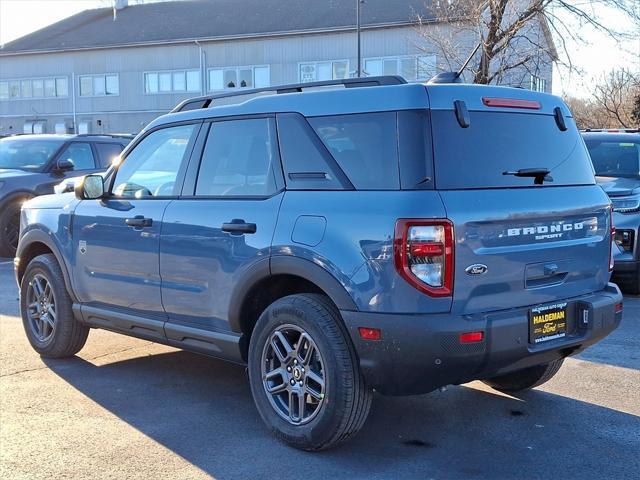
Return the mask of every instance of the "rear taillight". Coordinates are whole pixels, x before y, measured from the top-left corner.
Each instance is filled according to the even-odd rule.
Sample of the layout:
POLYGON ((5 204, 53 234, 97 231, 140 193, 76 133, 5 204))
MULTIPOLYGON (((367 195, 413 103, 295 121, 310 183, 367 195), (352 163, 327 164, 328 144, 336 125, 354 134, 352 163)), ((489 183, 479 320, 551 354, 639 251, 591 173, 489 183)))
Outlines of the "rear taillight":
POLYGON ((394 256, 396 269, 401 276, 414 287, 430 296, 441 297, 451 296, 453 289, 454 250, 453 231, 452 223, 448 220, 429 220, 401 219, 396 222, 394 246, 394 256))
POLYGON ((613 209, 610 209, 610 236, 611 236, 610 240, 609 271, 613 271, 614 267, 613 245, 615 241, 615 234, 616 230, 614 225, 613 214, 613 209))

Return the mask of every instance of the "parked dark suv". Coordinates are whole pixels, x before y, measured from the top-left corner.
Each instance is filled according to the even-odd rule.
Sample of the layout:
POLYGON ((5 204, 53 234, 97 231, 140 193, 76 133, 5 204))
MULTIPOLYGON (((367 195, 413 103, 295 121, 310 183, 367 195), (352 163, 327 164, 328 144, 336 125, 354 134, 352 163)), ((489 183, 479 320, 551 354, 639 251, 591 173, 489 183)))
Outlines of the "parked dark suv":
POLYGON ((19 230, 20 209, 24 201, 39 195, 53 193, 55 185, 59 183, 66 177, 82 175, 106 169, 133 137, 132 135, 109 136, 105 135, 21 135, 0 139, 0 257, 13 257, 17 246, 19 230))
POLYGON ((591 157, 596 174, 596 180, 609 196, 612 202, 614 215, 615 234, 613 279, 625 291, 632 294, 640 294, 640 131, 585 131, 583 136, 591 157))
POLYGON ((102 328, 247 365, 252 393, 260 415, 276 436, 296 447, 311 450, 327 448, 354 435, 366 420, 374 389, 389 395, 420 394, 445 385, 480 379, 500 391, 515 392, 543 384, 557 372, 566 356, 577 354, 615 329, 622 317, 622 297, 616 285, 609 283, 612 233, 610 200, 596 184, 585 146, 566 106, 557 97, 518 89, 458 84, 408 84, 394 76, 315 84, 303 93, 303 84, 272 89, 272 93, 232 105, 216 106, 219 96, 194 99, 151 123, 123 152, 123 160, 104 177, 88 175, 74 193, 36 198, 23 205, 21 235, 15 267, 25 331, 34 349, 46 358, 72 356, 82 348, 91 327, 102 328))

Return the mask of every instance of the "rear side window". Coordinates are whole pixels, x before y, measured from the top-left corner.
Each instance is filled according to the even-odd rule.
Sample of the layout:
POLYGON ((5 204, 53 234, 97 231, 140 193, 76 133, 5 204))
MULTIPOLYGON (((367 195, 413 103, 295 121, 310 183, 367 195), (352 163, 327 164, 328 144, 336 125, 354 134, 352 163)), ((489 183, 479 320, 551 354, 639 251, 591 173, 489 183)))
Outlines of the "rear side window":
POLYGON ((585 142, 589 151, 596 175, 635 178, 640 177, 640 143, 630 142, 621 142, 605 141, 587 138, 586 137, 585 142))
POLYGON ((379 113, 355 114, 308 118, 309 122, 335 160, 342 169, 357 190, 397 190, 400 186, 398 158, 397 121, 396 112, 383 112, 379 113))
POLYGON ((211 124, 198 175, 196 186, 196 196, 267 196, 276 192, 276 188, 273 167, 279 161, 274 119, 268 118, 259 118, 257 119, 234 120, 217 122, 211 124))
POLYGON ((75 170, 86 170, 95 169, 96 167, 91 145, 88 143, 75 142, 70 144, 60 156, 61 159, 68 159, 73 162, 75 170))
POLYGON ((564 132, 559 129, 552 115, 471 111, 469 128, 461 128, 452 110, 433 110, 431 114, 435 169, 436 188, 445 189, 531 187, 535 179, 502 174, 503 172, 531 168, 547 168, 553 181, 545 181, 543 187, 594 184, 594 177, 588 154, 573 121, 569 117, 565 119, 569 128, 564 132))
POLYGON ((119 156, 122 151, 124 147, 120 144, 116 143, 94 143, 98 154, 99 159, 99 163, 101 167, 106 168, 110 166, 113 162, 119 156))
POLYGON ((294 113, 278 114, 277 119, 279 141, 287 187, 291 190, 335 190, 352 189, 352 186, 306 120, 302 115, 294 113))

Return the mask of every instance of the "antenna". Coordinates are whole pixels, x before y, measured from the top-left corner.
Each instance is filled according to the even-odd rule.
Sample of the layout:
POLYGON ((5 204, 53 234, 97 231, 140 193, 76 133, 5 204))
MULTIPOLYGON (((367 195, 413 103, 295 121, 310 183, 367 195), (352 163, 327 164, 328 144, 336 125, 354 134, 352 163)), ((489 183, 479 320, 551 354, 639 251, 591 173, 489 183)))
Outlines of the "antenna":
POLYGON ((483 44, 482 38, 465 61, 457 72, 442 72, 436 75, 430 79, 428 83, 437 83, 435 84, 444 83, 462 83, 461 76, 464 71, 479 49, 483 44))
POLYGON ((482 45, 483 44, 483 40, 481 39, 476 46, 472 52, 465 61, 458 71, 455 73, 454 78, 455 79, 459 78, 477 52, 482 45))

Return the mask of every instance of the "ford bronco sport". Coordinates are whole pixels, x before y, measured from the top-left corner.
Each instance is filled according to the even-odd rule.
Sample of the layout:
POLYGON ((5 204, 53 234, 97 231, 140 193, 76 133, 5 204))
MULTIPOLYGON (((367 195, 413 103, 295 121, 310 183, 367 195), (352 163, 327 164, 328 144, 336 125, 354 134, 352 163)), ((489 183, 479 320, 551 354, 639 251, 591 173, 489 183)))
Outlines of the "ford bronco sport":
POLYGON ((612 229, 610 200, 595 182, 588 154, 567 108, 558 97, 519 89, 457 84, 408 84, 396 76, 272 88, 244 102, 229 105, 225 94, 186 101, 173 112, 154 121, 123 151, 122 160, 103 177, 89 174, 73 193, 31 199, 22 209, 22 229, 15 266, 25 331, 34 349, 46 358, 72 356, 83 347, 91 327, 106 329, 247 365, 251 390, 260 415, 274 434, 295 447, 311 450, 325 449, 356 434, 366 420, 374 389, 388 395, 418 394, 478 379, 499 390, 511 393, 541 385, 555 374, 566 357, 580 352, 615 330, 622 317, 622 296, 610 279, 612 229))

